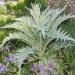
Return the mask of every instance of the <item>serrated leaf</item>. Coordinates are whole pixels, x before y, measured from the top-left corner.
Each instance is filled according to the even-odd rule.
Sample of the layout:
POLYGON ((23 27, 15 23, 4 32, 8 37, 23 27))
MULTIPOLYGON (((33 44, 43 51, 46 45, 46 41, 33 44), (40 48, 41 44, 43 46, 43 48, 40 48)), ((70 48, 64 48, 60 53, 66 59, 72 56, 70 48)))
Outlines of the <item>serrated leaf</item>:
POLYGON ((17 63, 19 68, 20 66, 21 68, 21 64, 22 65, 24 60, 28 57, 29 54, 33 54, 34 53, 34 49, 33 49, 29 47, 25 47, 27 48, 18 49, 16 53, 14 55, 15 63, 17 63))

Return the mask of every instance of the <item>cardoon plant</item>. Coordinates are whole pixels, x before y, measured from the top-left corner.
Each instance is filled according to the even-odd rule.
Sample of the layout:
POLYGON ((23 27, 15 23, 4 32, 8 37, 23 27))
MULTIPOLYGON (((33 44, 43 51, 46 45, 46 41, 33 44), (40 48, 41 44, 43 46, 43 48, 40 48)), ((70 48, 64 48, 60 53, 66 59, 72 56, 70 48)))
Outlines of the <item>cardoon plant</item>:
MULTIPOLYGON (((44 64, 48 62, 46 60, 55 53, 53 53, 53 52, 65 47, 71 46, 73 45, 66 42, 70 41, 68 42, 74 42, 75 40, 71 37, 70 36, 67 32, 63 31, 60 27, 59 29, 59 25, 62 25, 60 24, 68 19, 75 17, 75 16, 74 16, 70 14, 67 15, 62 12, 65 10, 66 6, 62 9, 50 9, 48 8, 41 12, 41 10, 39 9, 41 9, 39 4, 34 4, 36 5, 32 5, 32 9, 28 9, 30 13, 30 15, 21 17, 20 18, 16 18, 15 20, 16 21, 5 26, 0 28, 12 28, 17 30, 17 32, 11 33, 9 33, 9 36, 4 39, 1 45, 1 48, 8 40, 13 39, 17 39, 21 40, 27 44, 27 47, 23 49, 23 52, 19 52, 17 53, 18 57, 17 60, 19 71, 18 75, 20 75, 21 67, 21 63, 22 65, 23 61, 28 55, 29 54, 33 53, 34 57, 34 61, 36 59, 40 60, 39 61, 38 60, 39 64, 45 63, 44 64)), ((40 74, 42 73, 43 75, 43 71, 41 71, 41 68, 44 69, 44 65, 42 65, 40 69, 40 74)))

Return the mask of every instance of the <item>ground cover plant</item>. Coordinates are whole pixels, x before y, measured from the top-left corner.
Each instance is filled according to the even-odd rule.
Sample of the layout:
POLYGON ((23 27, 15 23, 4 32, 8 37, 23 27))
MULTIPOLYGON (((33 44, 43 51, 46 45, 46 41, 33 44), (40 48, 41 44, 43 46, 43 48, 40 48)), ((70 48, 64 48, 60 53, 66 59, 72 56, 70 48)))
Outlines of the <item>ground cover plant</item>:
POLYGON ((68 75, 72 75, 74 73, 74 69, 73 65, 75 61, 74 60, 74 49, 70 49, 75 46, 75 39, 73 39, 70 35, 70 34, 63 30, 60 26, 65 21, 71 18, 74 18, 75 16, 71 15, 72 14, 67 14, 67 15, 62 12, 66 9, 66 5, 63 9, 52 9, 48 8, 42 11, 41 10, 41 5, 37 4, 32 4, 32 8, 27 8, 27 9, 30 13, 29 15, 20 17, 19 18, 15 18, 14 21, 9 23, 4 26, 0 27, 2 29, 14 29, 17 31, 11 32, 10 31, 9 36, 5 37, 0 46, 0 48, 4 48, 3 47, 9 40, 12 41, 16 39, 21 41, 25 43, 25 47, 22 47, 16 50, 11 51, 10 49, 6 50, 2 50, 3 55, 4 54, 1 59, 3 60, 1 64, 0 65, 1 66, 0 69, 1 74, 14 75, 12 74, 19 75, 64 75, 64 73, 68 75))

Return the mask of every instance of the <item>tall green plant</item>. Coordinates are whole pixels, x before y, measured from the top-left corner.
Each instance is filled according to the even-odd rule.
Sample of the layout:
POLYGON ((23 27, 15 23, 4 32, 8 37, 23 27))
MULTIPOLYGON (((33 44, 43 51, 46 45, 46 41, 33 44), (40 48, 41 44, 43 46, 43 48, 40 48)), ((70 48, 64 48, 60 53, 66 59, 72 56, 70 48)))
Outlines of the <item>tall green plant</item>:
MULTIPOLYGON (((15 19, 15 22, 9 24, 4 26, 5 27, 0 27, 3 28, 12 28, 17 30, 17 32, 11 33, 9 33, 9 36, 4 39, 1 45, 1 48, 8 40, 13 39, 17 39, 21 40, 26 43, 27 43, 27 44, 31 50, 34 50, 34 59, 39 59, 39 63, 47 63, 47 59, 55 53, 52 54, 53 51, 56 51, 62 48, 70 46, 70 44, 67 44, 67 41, 71 41, 73 42, 75 41, 72 37, 71 38, 69 34, 67 34, 67 32, 62 31, 62 29, 57 27, 60 25, 61 25, 61 23, 68 19, 75 17, 75 16, 73 16, 70 14, 67 15, 63 14, 63 10, 64 11, 66 7, 65 7, 62 9, 48 9, 50 8, 45 9, 42 13, 40 10, 40 8, 39 4, 35 4, 37 5, 32 5, 32 9, 28 9, 30 13, 30 17, 29 15, 27 16, 25 16, 18 18, 15 19)), ((27 52, 26 50, 23 51, 27 52)), ((21 69, 20 66, 19 68, 21 69)))

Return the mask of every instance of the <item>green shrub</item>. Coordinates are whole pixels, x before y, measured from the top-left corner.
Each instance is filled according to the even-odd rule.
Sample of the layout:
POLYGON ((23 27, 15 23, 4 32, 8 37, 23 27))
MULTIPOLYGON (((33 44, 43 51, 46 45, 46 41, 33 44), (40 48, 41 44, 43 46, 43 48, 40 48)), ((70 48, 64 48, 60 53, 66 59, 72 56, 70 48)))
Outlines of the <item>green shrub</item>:
POLYGON ((5 32, 0 30, 0 45, 1 43, 1 42, 5 36, 5 32))
POLYGON ((0 14, 6 14, 7 13, 7 9, 4 5, 0 5, 0 14))
POLYGON ((4 15, 6 14, 1 14, 0 17, 0 26, 1 26, 14 19, 16 16, 8 14, 4 15))

